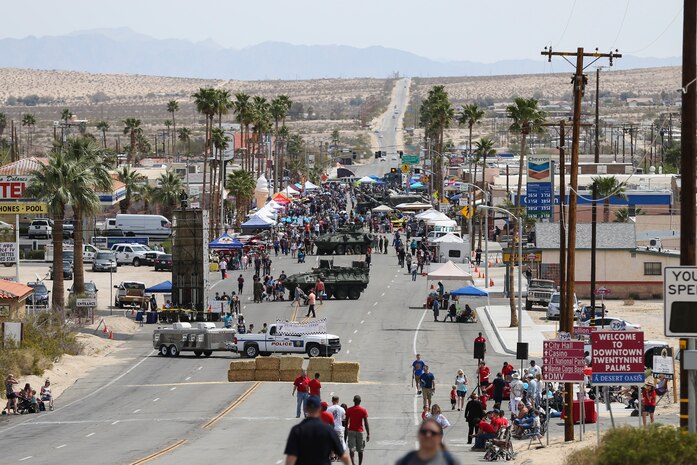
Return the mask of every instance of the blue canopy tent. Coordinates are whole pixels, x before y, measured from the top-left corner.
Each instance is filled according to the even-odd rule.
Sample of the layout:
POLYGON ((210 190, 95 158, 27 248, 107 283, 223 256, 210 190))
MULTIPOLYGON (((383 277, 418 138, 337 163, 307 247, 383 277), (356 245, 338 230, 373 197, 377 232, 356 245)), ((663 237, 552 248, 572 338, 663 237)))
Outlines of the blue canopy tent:
POLYGON ((220 250, 228 250, 239 249, 243 248, 243 244, 238 240, 232 237, 226 233, 225 233, 213 241, 209 242, 208 247, 209 249, 220 250))
POLYGON ((241 224, 241 228, 246 230, 265 229, 271 229, 272 224, 259 217, 260 216, 252 215, 247 222, 241 224))
POLYGON ((416 189, 414 190, 421 189, 422 189, 426 187, 421 182, 417 182, 410 185, 410 189, 416 189))
POLYGON ((487 291, 473 286, 465 286, 454 290, 450 292, 451 295, 462 296, 480 297, 484 297, 489 295, 487 291))
POLYGON ((155 293, 172 293, 172 283, 169 279, 160 283, 145 289, 145 292, 150 294, 155 293))

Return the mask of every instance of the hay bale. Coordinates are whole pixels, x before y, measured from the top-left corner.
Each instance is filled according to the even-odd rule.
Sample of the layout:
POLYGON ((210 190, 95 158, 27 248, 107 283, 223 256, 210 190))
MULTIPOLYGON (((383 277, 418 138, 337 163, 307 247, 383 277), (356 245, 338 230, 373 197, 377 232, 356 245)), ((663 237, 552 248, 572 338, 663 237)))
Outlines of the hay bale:
POLYGON ((255 380, 255 370, 245 370, 236 369, 228 371, 228 382, 251 381, 255 380))
POLYGON ((280 375, 278 370, 264 370, 256 369, 254 375, 254 381, 279 381, 280 375))
POLYGON ((356 362, 335 362, 333 365, 331 382, 350 383, 357 383, 359 380, 359 376, 360 364, 356 362))
POLYGON ((279 375, 280 381, 287 382, 294 382, 295 380, 299 375, 299 369, 294 369, 290 370, 281 370, 279 371, 279 375))
POLYGON ((335 360, 333 357, 316 357, 314 358, 310 358, 307 369, 308 377, 312 378, 315 372, 332 371, 332 366, 335 360))
POLYGON ((265 371, 270 370, 278 371, 280 368, 280 357, 259 357, 255 359, 256 365, 256 369, 257 371, 261 370, 265 371))
POLYGON ((282 371, 287 371, 294 370, 298 372, 302 369, 304 358, 300 356, 288 356, 286 357, 282 357, 278 360, 280 360, 280 364, 279 369, 282 371))
POLYGON ((255 360, 243 359, 235 360, 230 362, 229 370, 256 370, 256 364, 255 360))

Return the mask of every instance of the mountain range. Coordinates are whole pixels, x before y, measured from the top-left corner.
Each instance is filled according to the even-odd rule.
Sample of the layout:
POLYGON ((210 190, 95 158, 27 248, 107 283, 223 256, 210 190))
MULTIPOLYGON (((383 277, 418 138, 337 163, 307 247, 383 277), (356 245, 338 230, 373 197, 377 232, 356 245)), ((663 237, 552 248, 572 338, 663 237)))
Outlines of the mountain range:
MULTIPOLYGON (((210 40, 196 42, 174 39, 158 39, 124 28, 79 31, 67 35, 0 39, 0 67, 80 71, 95 73, 120 73, 214 79, 273 80, 367 77, 383 78, 396 73, 408 76, 428 77, 538 74, 545 71, 544 58, 498 61, 491 64, 467 61, 438 61, 401 50, 376 46, 363 48, 341 45, 297 45, 280 42, 266 42, 240 49, 225 48, 210 40)), ((615 62, 617 69, 629 69, 680 65, 680 57, 652 58, 627 56, 615 62)))

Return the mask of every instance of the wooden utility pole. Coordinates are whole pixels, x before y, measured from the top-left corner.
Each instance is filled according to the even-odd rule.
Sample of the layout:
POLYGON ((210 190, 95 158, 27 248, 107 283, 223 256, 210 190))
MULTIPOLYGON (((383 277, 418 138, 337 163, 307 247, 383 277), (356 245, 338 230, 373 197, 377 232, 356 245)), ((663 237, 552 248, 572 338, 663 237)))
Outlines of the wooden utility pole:
MULTIPOLYGON (((697 195, 696 176, 697 123, 696 119, 697 101, 697 30, 697 3, 693 0, 684 0, 682 67, 682 93, 681 146, 681 183, 680 200, 681 204, 680 221, 680 266, 696 266, 696 213, 695 196, 697 195)), ((695 404, 693 379, 684 368, 684 356, 680 356, 680 427, 695 433, 695 404), (690 409, 693 413, 689 414, 690 409)), ((680 349, 696 349, 694 338, 680 339, 680 349)), ((671 136, 672 143, 672 114, 670 114, 671 136)))
MULTIPOLYGON (((622 56, 615 51, 605 54, 598 53, 596 48, 595 53, 585 53, 582 47, 577 48, 577 52, 554 52, 551 47, 545 47, 541 54, 547 56, 550 63, 552 56, 576 56, 576 69, 572 80, 574 100, 574 109, 572 123, 572 146, 570 176, 570 184, 568 220, 567 260, 566 279, 566 295, 562 306, 565 317, 560 316, 564 323, 562 330, 567 332, 573 336, 575 268, 576 229, 577 213, 578 166, 581 123, 581 104, 587 81, 587 76, 583 74, 585 57, 595 58, 591 64, 603 57, 608 57, 611 67, 614 59, 622 56)), ((565 421, 565 441, 574 441, 573 404, 573 384, 565 383, 565 403, 567 415, 565 421)))

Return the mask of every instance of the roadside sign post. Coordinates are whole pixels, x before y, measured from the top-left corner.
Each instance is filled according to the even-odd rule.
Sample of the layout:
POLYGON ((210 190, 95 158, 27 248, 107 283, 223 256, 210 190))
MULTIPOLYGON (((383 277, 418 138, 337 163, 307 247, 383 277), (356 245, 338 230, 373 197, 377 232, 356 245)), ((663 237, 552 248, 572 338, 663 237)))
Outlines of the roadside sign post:
POLYGON ((640 331, 593 331, 591 335, 592 346, 591 355, 593 362, 592 384, 596 386, 631 385, 642 385, 645 379, 644 366, 644 333, 640 331))

